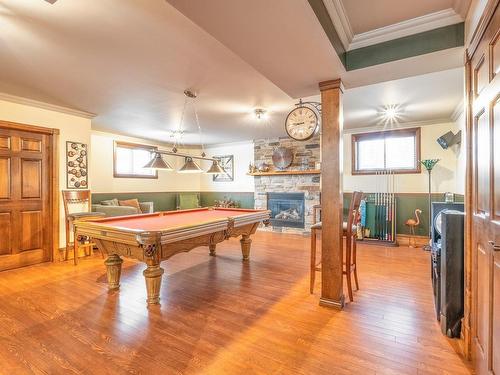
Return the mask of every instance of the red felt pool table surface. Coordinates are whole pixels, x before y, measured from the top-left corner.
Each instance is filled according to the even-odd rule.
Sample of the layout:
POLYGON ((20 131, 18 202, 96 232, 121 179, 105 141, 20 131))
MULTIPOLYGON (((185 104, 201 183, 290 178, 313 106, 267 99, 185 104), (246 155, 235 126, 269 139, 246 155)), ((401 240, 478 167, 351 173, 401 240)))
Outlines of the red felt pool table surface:
POLYGON ((175 227, 192 226, 231 217, 235 217, 247 215, 263 211, 261 210, 215 208, 213 209, 203 208, 201 209, 163 212, 154 214, 125 216, 116 218, 107 218, 94 221, 94 223, 107 226, 132 230, 149 231, 159 231, 175 227))

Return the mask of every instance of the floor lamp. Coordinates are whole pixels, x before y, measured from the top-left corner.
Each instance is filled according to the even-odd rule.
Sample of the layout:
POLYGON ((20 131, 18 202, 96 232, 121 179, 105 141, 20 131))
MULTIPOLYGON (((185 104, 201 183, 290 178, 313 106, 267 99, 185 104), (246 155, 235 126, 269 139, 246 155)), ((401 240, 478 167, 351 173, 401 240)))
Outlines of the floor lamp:
MULTIPOLYGON (((428 173, 428 214, 429 234, 429 238, 431 238, 432 230, 431 207, 431 200, 432 202, 431 193, 431 172, 434 167, 439 161, 441 159, 424 159, 426 160, 421 160, 421 164, 425 167, 428 173)), ((430 244, 426 244, 423 249, 427 251, 431 251, 431 247, 430 244)))

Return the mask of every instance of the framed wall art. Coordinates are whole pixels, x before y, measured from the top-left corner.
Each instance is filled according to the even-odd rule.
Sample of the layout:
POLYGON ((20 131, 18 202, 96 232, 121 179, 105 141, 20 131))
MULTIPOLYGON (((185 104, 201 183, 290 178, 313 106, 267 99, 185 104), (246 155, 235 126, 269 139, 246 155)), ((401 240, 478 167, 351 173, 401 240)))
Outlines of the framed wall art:
POLYGON ((78 142, 66 141, 66 165, 67 187, 69 189, 88 189, 88 149, 86 144, 78 142))
POLYGON ((218 160, 221 167, 225 169, 225 173, 221 174, 217 174, 213 175, 213 181, 216 182, 229 182, 234 180, 234 156, 232 155, 227 155, 223 156, 214 156, 214 158, 218 160))

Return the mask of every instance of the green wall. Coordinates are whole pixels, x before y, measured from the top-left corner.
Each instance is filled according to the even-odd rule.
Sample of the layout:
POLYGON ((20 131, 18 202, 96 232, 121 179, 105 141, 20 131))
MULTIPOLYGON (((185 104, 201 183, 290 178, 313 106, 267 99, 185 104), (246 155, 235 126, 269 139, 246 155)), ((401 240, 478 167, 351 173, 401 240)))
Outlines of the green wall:
MULTIPOLYGON (((184 194, 181 192, 142 192, 138 193, 92 193, 92 202, 96 204, 103 200, 106 200, 116 198, 120 200, 132 199, 136 198, 141 202, 150 201, 154 203, 154 211, 167 211, 176 209, 177 195, 180 194, 184 194)), ((200 205, 204 207, 214 205, 214 200, 220 200, 227 198, 234 200, 242 208, 254 208, 254 192, 196 192, 200 194, 200 205)))
MULTIPOLYGON (((428 236, 429 232, 428 209, 428 194, 424 193, 405 193, 401 194, 396 194, 396 234, 409 234, 409 228, 404 224, 408 218, 415 218, 415 209, 419 208, 423 211, 420 215, 420 225, 415 229, 415 234, 421 236, 428 236)), ((371 215, 373 206, 373 194, 369 193, 365 193, 368 203, 367 227, 374 228, 374 215, 371 215)), ((347 212, 352 194, 346 193, 344 196, 344 217, 347 217, 347 212)), ((432 202, 444 202, 444 194, 439 193, 437 194, 432 194, 432 202)), ((454 196, 455 202, 464 202, 464 196, 456 194, 454 196)))
MULTIPOLYGON (((416 208, 420 208, 423 212, 420 216, 421 222, 420 226, 416 228, 416 235, 428 236, 428 195, 424 193, 405 193, 396 195, 396 230, 398 234, 409 234, 409 228, 404 225, 406 220, 414 217, 414 212, 416 208)), ((92 196, 92 203, 99 203, 100 201, 115 198, 122 200, 137 198, 140 202, 149 201, 154 202, 154 211, 167 211, 176 209, 176 204, 177 194, 182 194, 182 192, 142 192, 140 193, 94 193, 92 196)), ((227 198, 234 200, 242 208, 254 208, 254 192, 198 192, 200 195, 200 204, 202 207, 213 206, 215 200, 220 200, 227 198)), ((344 193, 344 207, 343 212, 346 219, 352 193, 344 193)), ((444 194, 432 194, 432 201, 440 202, 444 201, 444 194)), ((373 215, 368 214, 368 219, 367 226, 374 226, 373 215)), ((455 195, 455 202, 463 202, 464 198, 463 195, 455 195)), ((368 203, 372 198, 372 193, 366 193, 368 203)), ((369 212, 371 211, 371 207, 368 207, 369 212)))

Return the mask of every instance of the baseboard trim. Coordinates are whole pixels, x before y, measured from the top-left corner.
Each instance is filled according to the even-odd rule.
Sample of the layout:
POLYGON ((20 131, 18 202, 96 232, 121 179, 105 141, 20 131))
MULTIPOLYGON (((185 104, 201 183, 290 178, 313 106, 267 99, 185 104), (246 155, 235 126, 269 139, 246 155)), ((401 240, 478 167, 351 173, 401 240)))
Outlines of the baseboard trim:
POLYGON ((410 237, 411 237, 412 243, 414 242, 414 247, 422 247, 429 244, 429 239, 427 236, 410 236, 411 235, 405 234, 398 234, 397 237, 397 241, 400 246, 409 247, 409 243, 410 237))
POLYGON ((345 297, 343 294, 340 299, 340 301, 336 301, 329 299, 328 299, 321 297, 319 301, 319 305, 325 307, 332 308, 337 310, 341 310, 344 308, 345 304, 345 297))

